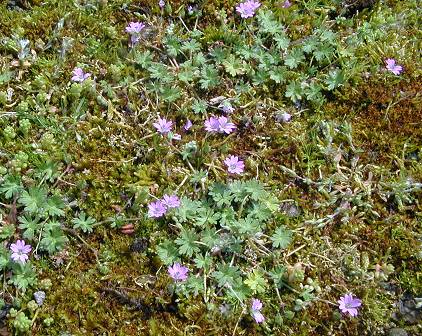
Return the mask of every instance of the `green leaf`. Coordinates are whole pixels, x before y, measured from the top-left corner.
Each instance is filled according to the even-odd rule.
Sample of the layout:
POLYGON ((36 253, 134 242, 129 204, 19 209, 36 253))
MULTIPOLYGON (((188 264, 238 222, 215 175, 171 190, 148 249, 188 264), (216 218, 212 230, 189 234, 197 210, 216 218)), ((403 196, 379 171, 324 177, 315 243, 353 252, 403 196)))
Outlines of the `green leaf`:
POLYGON ((24 215, 26 216, 19 216, 18 219, 20 223, 19 225, 19 229, 24 230, 23 234, 23 238, 30 240, 34 239, 34 238, 36 234, 41 228, 40 217, 36 216, 38 217, 33 218, 28 215, 24 215))
POLYGON ((273 67, 271 71, 270 69, 270 78, 276 82, 278 84, 284 83, 286 79, 286 77, 287 71, 285 67, 281 66, 276 66, 278 67, 273 67))
POLYGON ((208 254, 204 255, 199 254, 194 260, 196 268, 202 269, 206 272, 210 268, 212 261, 212 259, 208 254))
POLYGON ((220 83, 220 79, 218 70, 213 66, 211 65, 206 65, 202 68, 201 73, 201 77, 202 77, 199 81, 200 85, 202 89, 211 89, 217 87, 220 83))
POLYGON ((244 62, 240 60, 235 58, 235 56, 231 54, 224 60, 223 64, 225 69, 231 76, 235 77, 235 76, 243 74, 245 71, 245 64, 244 62))
POLYGON ((153 60, 153 56, 151 52, 148 50, 141 52, 137 52, 134 58, 136 64, 137 64, 143 68, 143 69, 147 69, 151 64, 153 60))
POLYGON ((276 34, 273 39, 276 43, 276 47, 280 50, 287 51, 288 48, 290 44, 290 39, 283 33, 279 34, 276 34))
POLYGON ((163 100, 169 103, 171 103, 175 101, 180 98, 182 93, 181 89, 177 87, 173 87, 163 86, 160 90, 160 95, 163 100))
POLYGON ((217 271, 212 272, 212 275, 215 279, 217 282, 219 287, 223 287, 227 284, 233 287, 239 284, 239 281, 241 284, 241 274, 239 268, 236 266, 231 266, 227 264, 218 264, 217 269, 217 271))
POLYGON ((173 81, 173 75, 171 69, 165 65, 164 64, 153 62, 148 69, 150 73, 151 78, 158 80, 164 83, 168 83, 172 81, 173 81))
POLYGON ((278 248, 285 249, 290 243, 292 239, 292 233, 293 232, 281 226, 276 229, 274 233, 271 237, 273 247, 278 248))
POLYGON ((297 102, 297 101, 302 99, 302 88, 300 83, 296 81, 292 81, 287 85, 285 95, 286 97, 291 99, 293 102, 297 102))
POLYGON ((193 39, 184 42, 182 46, 182 50, 184 51, 188 51, 189 53, 193 53, 201 50, 201 45, 197 40, 193 39))
POLYGON ((263 274, 263 273, 256 269, 252 271, 254 272, 249 272, 245 281, 244 279, 244 283, 252 290, 253 294, 257 294, 264 293, 268 287, 268 283, 263 274))
POLYGON ((13 274, 9 282, 13 284, 22 291, 26 291, 29 286, 35 285, 37 281, 35 268, 28 262, 24 264, 18 263, 14 263, 12 267, 13 269, 13 274))
POLYGON ((207 105, 208 106, 206 101, 201 99, 194 99, 193 103, 192 104, 192 110, 197 114, 202 114, 206 113, 207 109, 207 105))
POLYGON ((79 215, 79 217, 77 218, 72 219, 73 227, 75 229, 80 229, 85 233, 89 233, 93 231, 93 224, 96 222, 94 218, 90 217, 86 218, 86 214, 83 212, 82 211, 79 215))
POLYGON ((197 245, 196 241, 198 240, 198 236, 197 235, 193 230, 189 229, 182 229, 180 233, 180 236, 175 241, 176 244, 180 246, 178 250, 180 254, 188 256, 188 257, 192 257, 193 254, 199 252, 199 248, 197 245))
POLYGON ((166 240, 157 246, 157 254, 162 261, 165 265, 170 265, 179 260, 178 248, 177 247, 173 242, 169 240, 166 240))
POLYGON ((66 244, 68 240, 61 229, 59 228, 55 228, 51 230, 47 230, 43 231, 42 238, 40 242, 40 247, 41 249, 46 251, 51 254, 52 254, 59 251, 63 249, 64 245, 66 244))
POLYGON ((45 190, 37 187, 32 187, 27 191, 23 191, 21 197, 17 200, 21 204, 25 206, 24 210, 31 214, 35 214, 41 211, 46 204, 47 199, 47 195, 45 190))
POLYGON ((14 176, 7 176, 3 182, 0 187, 0 192, 4 194, 7 199, 10 199, 20 194, 23 189, 23 188, 20 177, 14 176))
POLYGON ((11 259, 11 254, 10 250, 5 248, 4 246, 0 246, 0 271, 4 270, 8 265, 11 259))
POLYGON ((284 27, 283 26, 280 22, 278 22, 274 14, 271 10, 260 10, 257 15, 258 23, 259 21, 260 31, 274 35, 283 31, 284 27))
POLYGON ((285 59, 285 63, 290 69, 294 69, 298 67, 300 64, 305 58, 305 57, 301 49, 297 48, 289 52, 285 59))
POLYGON ((333 90, 344 84, 346 80, 344 71, 337 69, 333 70, 331 70, 327 76, 326 75, 325 84, 327 85, 327 89, 329 90, 333 90))
POLYGON ((178 38, 173 35, 167 35, 163 40, 163 44, 165 45, 168 55, 172 57, 176 57, 181 53, 182 49, 181 43, 180 42, 178 38))
POLYGON ((51 217, 52 216, 64 216, 65 213, 63 209, 64 207, 64 203, 60 196, 56 196, 58 195, 54 195, 50 197, 49 197, 45 205, 45 209, 51 217))

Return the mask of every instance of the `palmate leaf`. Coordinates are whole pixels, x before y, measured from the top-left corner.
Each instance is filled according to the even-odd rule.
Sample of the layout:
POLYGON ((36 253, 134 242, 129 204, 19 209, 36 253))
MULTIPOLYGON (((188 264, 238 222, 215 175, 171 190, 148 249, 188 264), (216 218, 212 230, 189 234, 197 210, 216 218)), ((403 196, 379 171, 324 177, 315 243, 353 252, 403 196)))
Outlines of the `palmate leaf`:
POLYGON ((64 216, 65 213, 63 209, 64 207, 64 203, 62 199, 58 196, 56 195, 52 195, 54 196, 49 197, 45 205, 45 209, 51 217, 52 216, 64 216))
POLYGON ((302 99, 302 88, 300 82, 296 81, 291 81, 287 86, 285 94, 286 97, 291 99, 293 102, 297 102, 297 101, 302 99))
POLYGON ((331 70, 328 75, 326 75, 325 83, 327 86, 327 90, 332 90, 344 84, 346 80, 344 71, 337 69, 333 70, 331 70))
POLYGON ((90 217, 87 218, 85 213, 83 212, 81 212, 78 218, 74 218, 72 221, 74 230, 75 229, 80 229, 85 233, 89 233, 93 231, 93 224, 96 222, 94 218, 90 217))
POLYGON ((252 290, 253 294, 262 293, 264 293, 268 287, 268 283, 263 274, 263 273, 256 269, 252 271, 254 272, 249 272, 246 280, 244 280, 244 283, 252 290))
POLYGON ((18 263, 13 263, 13 275, 9 281, 11 283, 24 292, 29 286, 35 285, 37 281, 35 268, 28 262, 24 264, 18 263))
POLYGON ((18 219, 20 223, 19 225, 19 229, 24 230, 23 234, 23 238, 30 240, 32 240, 40 229, 41 229, 40 217, 38 217, 38 216, 34 218, 30 216, 26 215, 27 216, 19 216, 18 219))
POLYGON ((232 77, 243 74, 245 71, 245 63, 242 61, 238 59, 233 55, 229 55, 223 62, 223 63, 225 69, 232 77))
POLYGON ((3 182, 0 187, 0 192, 4 194, 7 199, 10 199, 15 196, 19 195, 23 188, 20 178, 15 176, 7 176, 5 180, 3 182))
POLYGON ((236 266, 231 266, 227 264, 218 264, 217 269, 217 270, 212 273, 212 275, 215 279, 217 282, 219 287, 223 287, 227 284, 233 287, 237 285, 242 282, 241 279, 241 274, 239 268, 236 266))
POLYGON ((260 31, 274 35, 275 34, 280 33, 284 29, 283 25, 279 22, 277 20, 274 14, 271 10, 260 10, 257 15, 257 17, 260 27, 260 31))
POLYGON ((175 242, 179 246, 178 250, 180 254, 190 257, 195 253, 199 252, 199 248, 197 245, 196 241, 198 240, 198 236, 197 235, 193 230, 189 229, 182 229, 179 238, 176 239, 175 242))
POLYGON ((289 52, 285 59, 285 64, 290 68, 288 69, 293 69, 297 68, 300 64, 305 58, 305 57, 301 49, 297 48, 289 52))
POLYGON ((206 65, 202 68, 201 73, 201 77, 202 77, 199 81, 202 89, 211 89, 216 87, 220 84, 220 80, 218 71, 214 66, 210 65, 206 65))
POLYGON ((165 265, 170 265, 179 260, 179 255, 177 246, 171 241, 170 240, 166 240, 157 246, 157 253, 159 257, 165 265))
POLYGON ((24 210, 31 214, 35 214, 42 211, 47 201, 47 194, 45 190, 37 187, 32 187, 27 191, 23 191, 21 197, 17 200, 21 204, 25 206, 24 210))
POLYGON ((160 95, 163 100, 169 103, 173 102, 180 98, 182 93, 181 89, 177 87, 169 87, 165 86, 160 89, 160 95))
POLYGON ((276 229, 274 233, 271 237, 273 247, 278 248, 285 249, 290 243, 292 239, 292 232, 284 227, 281 226, 276 229))
POLYGON ((44 230, 42 234, 42 238, 40 242, 40 248, 45 251, 46 251, 51 254, 52 254, 59 251, 63 249, 64 246, 68 240, 61 229, 57 227, 51 230, 44 230))

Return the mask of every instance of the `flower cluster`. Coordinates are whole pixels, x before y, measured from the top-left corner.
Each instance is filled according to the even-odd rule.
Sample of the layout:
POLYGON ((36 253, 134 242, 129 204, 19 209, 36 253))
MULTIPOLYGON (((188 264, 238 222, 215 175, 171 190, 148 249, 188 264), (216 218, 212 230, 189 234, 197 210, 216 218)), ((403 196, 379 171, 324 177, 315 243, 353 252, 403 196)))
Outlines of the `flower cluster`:
POLYGON ((148 217, 153 218, 157 218, 161 217, 167 213, 167 211, 171 208, 176 208, 180 206, 180 199, 175 195, 164 195, 163 198, 148 204, 148 217))
POLYGON ((169 274, 172 279, 176 281, 184 281, 187 279, 189 270, 188 268, 184 266, 179 263, 174 263, 173 266, 169 266, 168 271, 169 274))
POLYGON ((82 82, 84 81, 91 76, 91 73, 84 73, 84 72, 81 68, 77 67, 73 70, 72 75, 73 73, 73 75, 71 79, 72 81, 77 82, 82 82))
POLYGON ((145 28, 145 24, 141 22, 130 22, 128 26, 125 28, 126 32, 130 34, 131 42, 132 45, 134 45, 139 42, 140 38, 140 34, 143 29, 145 28))
POLYGON ((254 16, 256 11, 261 5, 262 4, 258 1, 252 0, 248 0, 242 3, 241 3, 236 7, 236 11, 239 13, 242 18, 249 18, 254 16))
POLYGON ((353 298, 353 294, 346 294, 345 296, 341 297, 340 296, 340 300, 338 300, 339 305, 339 309, 343 312, 342 313, 348 314, 353 317, 357 316, 358 312, 357 308, 361 306, 362 302, 361 300, 357 298, 353 298))
POLYGON ((252 316, 255 319, 256 323, 261 323, 265 321, 265 317, 263 315, 260 311, 261 310, 263 306, 262 302, 258 299, 253 299, 252 302, 251 310, 252 316))
POLYGON ((211 133, 224 133, 229 134, 233 132, 236 128, 236 125, 228 120, 228 118, 224 116, 220 116, 222 117, 211 117, 206 120, 204 124, 205 128, 205 130, 211 133))
POLYGON ((16 262, 19 262, 23 264, 29 259, 28 253, 29 254, 32 248, 31 245, 26 245, 25 241, 23 240, 17 240, 17 242, 11 244, 10 248, 12 252, 11 259, 16 262))

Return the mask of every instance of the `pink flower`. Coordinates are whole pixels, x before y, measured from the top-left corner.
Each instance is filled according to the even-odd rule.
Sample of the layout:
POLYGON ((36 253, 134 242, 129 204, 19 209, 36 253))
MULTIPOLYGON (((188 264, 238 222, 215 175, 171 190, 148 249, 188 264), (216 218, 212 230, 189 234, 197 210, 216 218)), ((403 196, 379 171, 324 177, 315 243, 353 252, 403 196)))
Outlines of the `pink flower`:
POLYGON ((262 302, 258 299, 253 299, 252 302, 251 311, 252 309, 252 315, 256 322, 257 323, 261 323, 265 321, 265 318, 260 311, 261 310, 263 306, 262 302))
POLYGON ((282 4, 282 8, 286 8, 285 9, 290 7, 292 4, 289 0, 288 0, 284 1, 284 3, 282 4))
POLYGON ((193 125, 192 122, 188 119, 183 127, 187 132, 193 125))
POLYGON ((179 263, 174 263, 172 267, 171 265, 168 269, 168 272, 171 278, 176 281, 184 281, 187 279, 189 270, 187 267, 183 266, 179 263))
POLYGON ((12 260, 16 262, 20 262, 23 264, 29 259, 28 255, 32 249, 31 245, 26 245, 25 241, 23 240, 17 240, 17 242, 16 243, 12 243, 10 247, 11 251, 13 252, 11 256, 12 260))
POLYGON ((222 116, 218 118, 219 128, 219 132, 222 133, 230 134, 231 133, 236 129, 236 125, 233 123, 228 121, 228 118, 224 116, 222 116))
POLYGON ((157 130, 158 132, 162 134, 166 134, 170 132, 172 128, 172 121, 168 121, 164 118, 159 117, 157 121, 158 122, 153 123, 153 125, 157 130))
POLYGON ((178 208, 180 205, 180 200, 178 196, 176 195, 164 195, 163 198, 163 204, 168 208, 178 208))
POLYGON ((143 29, 145 28, 145 24, 140 22, 130 22, 128 26, 125 28, 126 32, 130 34, 132 46, 139 42, 140 38, 140 34, 143 29))
POLYGON ((355 297, 354 299, 352 294, 346 294, 345 296, 341 297, 340 296, 340 300, 338 300, 339 305, 339 309, 344 313, 348 313, 349 314, 353 317, 358 315, 358 311, 357 308, 361 306, 362 303, 360 299, 356 298, 355 297))
POLYGON ((244 169, 244 162, 237 157, 237 156, 232 155, 230 156, 224 160, 224 162, 226 165, 229 173, 235 174, 239 174, 243 173, 244 169))
POLYGON ((204 124, 206 132, 207 131, 213 133, 219 132, 220 126, 218 119, 219 118, 214 117, 210 117, 210 118, 206 120, 204 124))
POLYGON ((148 205, 148 217, 153 218, 158 218, 164 216, 167 211, 167 209, 163 201, 159 200, 156 201, 149 204, 148 205))
POLYGON ((145 28, 145 24, 140 22, 130 22, 128 26, 125 29, 127 33, 132 34, 138 34, 145 28))
POLYGON ((74 69, 72 73, 73 75, 74 76, 70 79, 73 81, 78 82, 82 82, 86 80, 87 78, 91 76, 91 73, 84 73, 84 71, 80 68, 78 67, 74 69))
POLYGON ((386 69, 396 75, 398 75, 403 71, 403 67, 399 65, 396 65, 396 61, 393 59, 386 59, 385 61, 386 65, 386 69))
POLYGON ((252 17, 255 15, 255 11, 261 6, 261 3, 258 1, 252 0, 248 0, 244 2, 239 4, 236 8, 236 10, 240 15, 243 18, 247 18, 252 17))

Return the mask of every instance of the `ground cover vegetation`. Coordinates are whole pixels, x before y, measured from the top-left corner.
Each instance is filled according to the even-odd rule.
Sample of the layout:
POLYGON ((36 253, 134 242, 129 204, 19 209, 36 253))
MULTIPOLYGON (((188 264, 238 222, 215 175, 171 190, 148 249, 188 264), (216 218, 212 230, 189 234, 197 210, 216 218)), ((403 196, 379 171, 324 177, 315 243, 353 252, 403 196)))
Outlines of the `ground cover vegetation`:
POLYGON ((47 0, 8 0, 0 3, 0 267, 3 276, 0 300, 0 333, 7 335, 416 335, 422 334, 422 235, 421 28, 419 1, 370 0, 215 1, 47 0))

